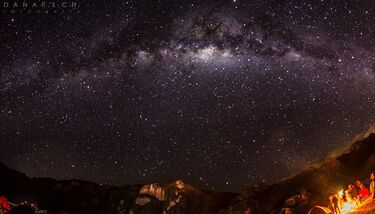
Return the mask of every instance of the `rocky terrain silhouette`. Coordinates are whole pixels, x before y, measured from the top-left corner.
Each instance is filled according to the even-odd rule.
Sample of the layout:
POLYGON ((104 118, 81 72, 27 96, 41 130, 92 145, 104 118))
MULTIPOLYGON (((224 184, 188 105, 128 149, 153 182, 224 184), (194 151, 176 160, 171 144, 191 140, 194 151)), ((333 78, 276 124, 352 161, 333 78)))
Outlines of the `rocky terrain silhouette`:
MULTIPOLYGON (((279 182, 269 185, 255 185, 238 193, 220 193, 201 190, 179 180, 168 183, 158 183, 143 185, 130 185, 118 186, 102 185, 80 180, 64 180, 60 181, 48 178, 31 178, 0 163, 0 194, 5 196, 14 203, 20 203, 26 200, 38 204, 39 208, 46 210, 50 213, 88 213, 93 214, 97 213, 108 214, 135 213, 249 213, 308 213, 313 206, 326 206, 329 202, 329 195, 336 192, 356 180, 361 179, 366 179, 371 172, 375 171, 375 124, 366 131, 357 136, 345 149, 330 155, 319 163, 313 164, 294 176, 284 179, 279 182)), ((371 205, 359 213, 373 213, 371 205)))

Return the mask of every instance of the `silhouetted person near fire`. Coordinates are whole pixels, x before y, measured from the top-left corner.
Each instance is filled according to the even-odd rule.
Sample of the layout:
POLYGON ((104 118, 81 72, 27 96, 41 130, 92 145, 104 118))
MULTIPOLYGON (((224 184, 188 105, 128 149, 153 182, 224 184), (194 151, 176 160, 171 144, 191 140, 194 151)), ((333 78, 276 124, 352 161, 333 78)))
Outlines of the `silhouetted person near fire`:
POLYGON ((332 195, 331 195, 329 199, 330 199, 331 210, 333 214, 341 214, 340 201, 339 196, 336 194, 332 195))
POLYGON ((359 186, 360 189, 358 193, 359 193, 359 197, 361 202, 364 202, 366 200, 367 196, 369 196, 370 193, 367 187, 366 187, 362 182, 359 186))
POLYGON ((359 192, 360 189, 360 185, 363 183, 359 180, 356 180, 355 182, 355 186, 359 192))
POLYGON ((370 175, 370 179, 371 181, 369 186, 370 192, 370 197, 373 198, 374 198, 375 186, 375 174, 372 172, 370 175))
POLYGON ((357 205, 359 200, 357 188, 353 185, 351 183, 348 187, 348 190, 351 200, 354 201, 357 205))

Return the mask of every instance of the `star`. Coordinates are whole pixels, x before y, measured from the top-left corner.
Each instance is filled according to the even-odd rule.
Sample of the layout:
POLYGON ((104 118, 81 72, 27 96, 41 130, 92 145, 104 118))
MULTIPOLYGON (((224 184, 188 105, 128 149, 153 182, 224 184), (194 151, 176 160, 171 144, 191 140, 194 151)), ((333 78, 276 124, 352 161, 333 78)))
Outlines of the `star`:
POLYGON ((212 0, 192 3, 188 1, 151 1, 147 4, 137 1, 120 2, 116 0, 110 4, 94 1, 80 4, 80 11, 64 12, 57 8, 55 14, 31 15, 25 20, 25 14, 2 14, 7 21, 0 36, 1 53, 0 92, 0 134, 2 139, 0 161, 31 176, 51 177, 60 179, 79 178, 99 183, 121 184, 148 183, 156 180, 171 181, 181 178, 188 183, 219 191, 239 191, 245 186, 261 182, 271 183, 293 174, 338 148, 374 121, 375 102, 373 37, 375 20, 370 19, 372 2, 361 5, 347 0, 343 3, 320 1, 313 5, 302 2, 250 1, 217 2, 212 0))

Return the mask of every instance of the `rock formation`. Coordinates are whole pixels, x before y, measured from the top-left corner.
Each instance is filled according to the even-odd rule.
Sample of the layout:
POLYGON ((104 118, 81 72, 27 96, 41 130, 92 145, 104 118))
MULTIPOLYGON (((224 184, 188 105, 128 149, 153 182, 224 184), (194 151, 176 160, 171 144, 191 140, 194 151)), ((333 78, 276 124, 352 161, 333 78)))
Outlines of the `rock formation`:
MULTIPOLYGON (((12 202, 18 203, 25 200, 36 202, 40 208, 49 210, 49 213, 110 214, 141 213, 170 213, 174 214, 183 213, 234 213, 257 214, 268 213, 307 213, 313 207, 322 206, 312 210, 313 213, 325 213, 324 205, 328 204, 329 195, 337 192, 356 180, 368 177, 371 171, 375 171, 375 123, 369 130, 356 137, 347 149, 337 155, 328 157, 320 163, 311 166, 294 176, 271 185, 255 185, 244 190, 240 194, 226 193, 216 193, 200 190, 180 180, 170 183, 157 183, 145 185, 106 186, 78 180, 57 181, 53 179, 43 178, 30 178, 19 172, 9 169, 0 163, 0 194, 6 195, 12 202)), ((375 205, 373 210, 370 206, 371 213, 375 209, 375 205)))

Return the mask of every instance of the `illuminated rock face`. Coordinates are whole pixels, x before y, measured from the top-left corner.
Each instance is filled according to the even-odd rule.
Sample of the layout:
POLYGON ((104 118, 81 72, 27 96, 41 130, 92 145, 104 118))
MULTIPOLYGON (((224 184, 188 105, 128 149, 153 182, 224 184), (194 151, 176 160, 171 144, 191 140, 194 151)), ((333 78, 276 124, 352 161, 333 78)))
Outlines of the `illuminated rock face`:
POLYGON ((147 195, 152 196, 156 198, 161 201, 165 201, 165 189, 162 185, 158 184, 149 184, 151 185, 146 185, 141 188, 139 192, 140 195, 147 195))
POLYGON ((156 183, 143 186, 139 191, 138 195, 134 202, 135 204, 140 206, 144 206, 148 204, 153 200, 151 199, 156 199, 159 201, 163 202, 163 211, 167 211, 172 207, 179 203, 182 197, 183 197, 184 189, 185 185, 183 181, 179 180, 167 185, 156 183))
POLYGON ((167 213, 172 214, 188 214, 199 213, 206 214, 217 213, 229 205, 229 202, 238 194, 226 193, 221 193, 203 192, 180 180, 167 184, 132 185, 118 186, 100 185, 93 183, 77 180, 72 180, 60 181, 52 179, 36 178, 30 178, 19 172, 10 169, 0 163, 0 194, 4 194, 11 202, 18 203, 25 201, 25 200, 34 202, 39 205, 39 208, 56 212, 52 213, 64 213, 68 214, 77 213, 104 214, 155 214, 167 213))

